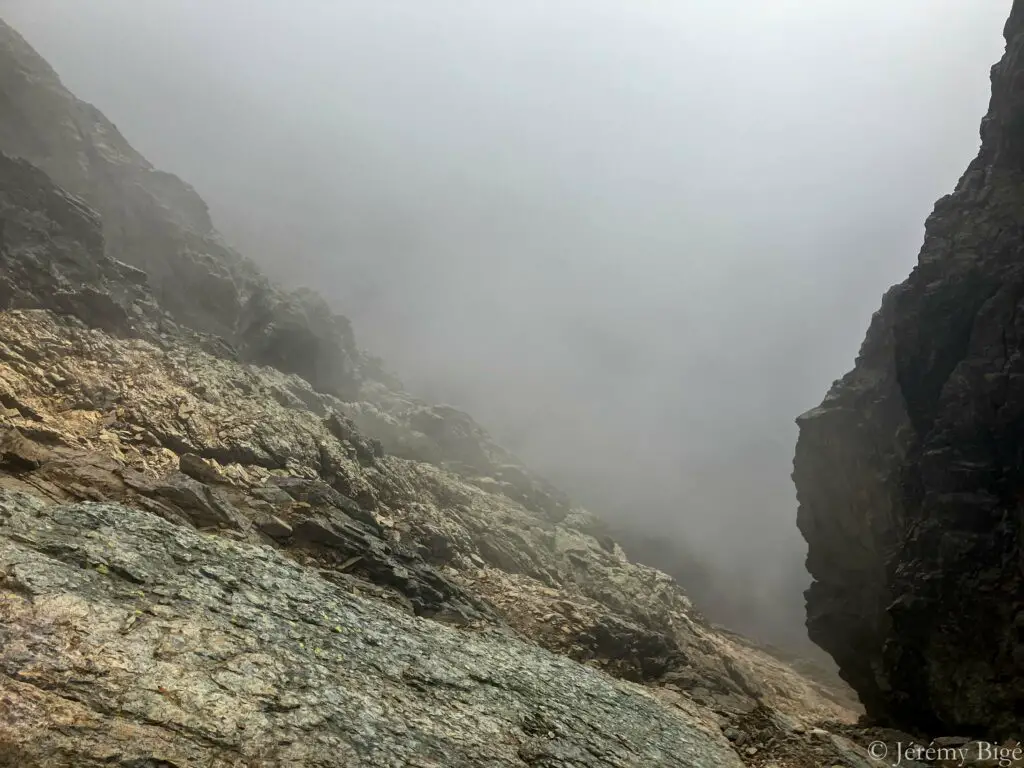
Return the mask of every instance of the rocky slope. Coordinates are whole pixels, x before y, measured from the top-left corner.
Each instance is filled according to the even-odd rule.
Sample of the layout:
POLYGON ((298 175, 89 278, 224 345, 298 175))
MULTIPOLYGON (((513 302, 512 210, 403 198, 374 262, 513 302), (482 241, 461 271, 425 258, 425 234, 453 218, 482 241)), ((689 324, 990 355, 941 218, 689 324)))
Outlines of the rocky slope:
POLYGON ((889 291, 873 319, 853 371, 835 384, 821 406, 801 416, 794 474, 800 504, 799 525, 810 546, 808 567, 816 580, 808 592, 808 626, 813 639, 833 655, 870 714, 886 722, 931 731, 1019 736, 1024 710, 1024 350, 1024 88, 1024 2, 1016 0, 1005 28, 1006 53, 991 72, 992 98, 981 128, 981 149, 951 194, 940 200, 928 220, 918 264, 907 280, 889 291))
POLYGON ((249 261, 226 246, 216 233, 203 200, 178 177, 154 169, 96 108, 79 100, 64 88, 54 70, 16 33, 4 24, 0 33, 0 150, 29 161, 54 178, 62 188, 82 198, 100 214, 108 255, 145 270, 156 297, 169 313, 191 329, 218 335, 243 358, 301 374, 321 389, 343 395, 352 393, 358 385, 360 361, 347 320, 332 313, 323 301, 308 292, 287 293, 271 285, 249 261))
POLYGON ((5 587, 14 593, 0 607, 3 622, 0 688, 8 705, 0 729, 16 721, 21 727, 9 755, 25 764, 117 765, 417 765, 740 765, 724 739, 708 736, 709 724, 679 716, 651 695, 495 631, 459 633, 356 596, 342 583, 301 567, 274 549, 201 534, 116 504, 50 505, 4 491, 0 498, 4 534, 0 554, 9 565, 5 587))
POLYGON ((284 293, 221 243, 198 196, 179 180, 150 168, 96 109, 75 99, 24 41, 0 21, 0 625, 0 766, 442 765, 447 766, 687 766, 864 764, 865 753, 840 734, 811 729, 814 722, 852 722, 857 706, 754 644, 704 623, 676 582, 658 571, 629 562, 598 520, 522 467, 465 414, 412 399, 356 346, 346 323, 311 293, 284 293))

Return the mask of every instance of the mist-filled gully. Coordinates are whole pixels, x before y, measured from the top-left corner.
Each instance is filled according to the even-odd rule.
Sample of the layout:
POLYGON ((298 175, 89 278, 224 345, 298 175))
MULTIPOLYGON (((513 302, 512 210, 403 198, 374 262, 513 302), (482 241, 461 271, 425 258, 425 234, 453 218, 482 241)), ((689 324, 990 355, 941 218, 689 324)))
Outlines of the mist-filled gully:
POLYGON ((660 568, 709 576, 689 586, 709 613, 778 643, 801 643, 805 545, 795 528, 790 470, 795 416, 815 403, 837 372, 847 369, 880 294, 909 270, 920 240, 920 224, 934 200, 951 187, 977 143, 977 120, 987 97, 987 68, 999 55, 1003 3, 861 2, 856 9, 757 3, 741 19, 711 3, 432 4, 175 2, 8 2, 4 12, 63 74, 71 89, 102 107, 153 162, 186 178, 206 197, 226 238, 287 283, 314 285, 352 320, 359 340, 425 399, 456 404, 475 415, 506 447, 629 534, 673 541, 679 552, 650 555, 660 568))
POLYGON ((39 733, 17 739, 16 761, 54 760, 71 746, 43 734, 62 717, 87 719, 97 736, 84 766, 107 750, 109 699, 125 671, 161 692, 170 673, 184 680, 176 700, 139 694, 128 706, 141 758, 158 755, 164 717, 185 733, 215 726, 228 754, 215 756, 189 735, 174 741, 172 765, 210 759, 326 766, 335 739, 352 765, 389 764, 367 733, 379 728, 400 766, 458 751, 466 765, 552 765, 657 762, 696 737, 684 765, 859 765, 869 732, 851 727, 857 715, 922 736, 1019 737, 1022 611, 1019 430, 1019 160, 1020 3, 914 0, 837 5, 758 1, 737 9, 709 2, 411 3, 0 0, 0 418, 0 563, 24 563, 8 591, 9 671, 31 656, 50 686, 75 659, 57 640, 37 650, 24 637, 65 624, 90 648, 112 643, 119 656, 68 714, 22 690, 21 671, 0 678, 22 713, 0 723, 0 747, 33 711, 39 733), (205 632, 239 648, 272 636, 277 651, 225 679, 198 671, 184 641, 162 667, 145 662, 150 649, 205 632), (604 706, 654 717, 665 740, 641 747, 644 715, 626 722, 620 743, 579 741, 577 734, 606 727, 604 706), (465 732, 422 717, 442 688, 467 707, 465 732), (204 571, 154 559, 148 535, 196 548, 204 571), (361 713, 350 703, 396 658, 382 695, 395 705, 361 713), (359 645, 356 616, 400 638, 392 655, 359 645), (145 631, 120 639, 118 611, 142 611, 145 631), (295 631, 305 594, 327 619, 295 631), (153 584, 155 613, 118 585, 153 584), (308 710, 332 721, 322 733, 290 713, 308 710), (105 616, 92 634, 75 624, 76 610, 105 616), (447 630, 483 633, 459 651, 447 630), (486 656, 487 685, 464 671, 486 656), (488 720, 515 737, 491 744, 488 720), (232 594, 239 623, 217 614, 232 594), (630 684, 657 691, 649 710, 630 684), (79 560, 110 583, 76 576, 79 560), (501 712, 492 691, 516 691, 501 712), (984 643, 966 636, 987 620, 984 643), (230 729, 260 733, 264 747, 230 729))

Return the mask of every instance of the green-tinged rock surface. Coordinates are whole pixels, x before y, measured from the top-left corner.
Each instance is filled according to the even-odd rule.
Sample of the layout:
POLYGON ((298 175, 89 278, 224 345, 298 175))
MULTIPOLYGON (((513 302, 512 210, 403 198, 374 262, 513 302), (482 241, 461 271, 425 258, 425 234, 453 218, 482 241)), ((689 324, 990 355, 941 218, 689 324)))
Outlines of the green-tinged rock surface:
POLYGON ((358 597, 271 549, 189 531, 145 512, 113 504, 45 505, 25 495, 0 491, 0 658, 1 742, 27 764, 75 766, 126 765, 485 766, 666 766, 724 768, 741 764, 723 736, 679 709, 664 706, 650 693, 496 631, 473 633, 410 617, 375 600, 358 597))

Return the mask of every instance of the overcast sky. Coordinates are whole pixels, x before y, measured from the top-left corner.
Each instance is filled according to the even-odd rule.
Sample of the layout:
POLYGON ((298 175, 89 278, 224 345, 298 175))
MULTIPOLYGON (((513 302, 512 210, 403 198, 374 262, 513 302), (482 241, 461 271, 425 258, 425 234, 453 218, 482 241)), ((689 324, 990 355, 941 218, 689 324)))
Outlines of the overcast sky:
POLYGON ((818 403, 832 381, 848 369, 883 291, 912 268, 932 203, 951 189, 977 149, 979 122, 988 102, 988 68, 999 59, 1009 0, 746 0, 513 0, 0 0, 1 12, 49 59, 75 93, 99 106, 152 162, 187 179, 206 197, 226 237, 285 280, 316 286, 353 319, 361 344, 384 357, 416 393, 465 407, 514 451, 605 516, 685 542, 711 562, 730 589, 759 601, 775 634, 800 621, 804 547, 796 528, 790 475, 796 415, 818 403))

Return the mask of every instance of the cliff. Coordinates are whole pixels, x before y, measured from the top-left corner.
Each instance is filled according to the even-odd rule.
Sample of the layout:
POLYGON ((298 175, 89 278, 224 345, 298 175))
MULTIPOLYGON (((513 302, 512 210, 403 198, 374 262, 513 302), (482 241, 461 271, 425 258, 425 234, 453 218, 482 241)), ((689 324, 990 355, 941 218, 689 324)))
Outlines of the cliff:
POLYGON ((766 649, 705 622, 676 582, 659 571, 630 562, 599 520, 522 466, 465 413, 413 399, 357 346, 346 321, 311 292, 286 293, 220 241, 201 199, 182 181, 152 168, 96 109, 76 99, 24 40, 0 21, 0 625, 0 765, 32 766, 677 766, 864 764, 867 755, 842 733, 857 711, 843 690, 834 690, 798 673, 766 649))
POLYGON ((929 218, 917 265, 907 280, 889 291, 872 321, 853 370, 835 384, 821 405, 800 417, 794 472, 800 506, 798 524, 809 544, 808 568, 815 579, 807 594, 807 623, 812 639, 833 655, 845 679, 857 690, 870 715, 884 722, 934 732, 1014 735, 1024 717, 1024 312, 1020 312, 1024 291, 1024 2, 1016 0, 1005 28, 1006 52, 991 73, 992 97, 981 127, 981 149, 951 194, 939 200, 929 218))

